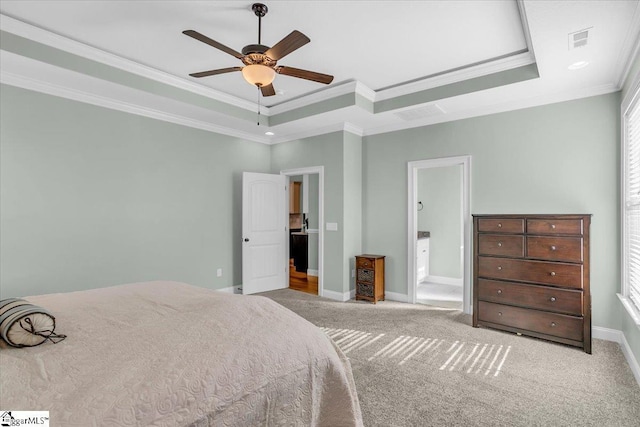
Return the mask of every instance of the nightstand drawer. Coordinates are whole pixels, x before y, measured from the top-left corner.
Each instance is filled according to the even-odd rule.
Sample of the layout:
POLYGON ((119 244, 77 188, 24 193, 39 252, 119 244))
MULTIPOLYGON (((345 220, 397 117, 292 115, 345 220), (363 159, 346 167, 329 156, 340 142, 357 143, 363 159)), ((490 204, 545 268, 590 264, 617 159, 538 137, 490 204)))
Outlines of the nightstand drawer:
POLYGON ((524 219, 484 219, 482 218, 478 220, 478 231, 481 232, 504 233, 524 233, 524 219))
POLYGON ((375 270, 362 268, 358 268, 357 273, 356 280, 359 282, 374 283, 375 279, 375 270))
POLYGON ((559 286, 579 289, 583 287, 582 274, 583 265, 536 261, 488 257, 480 256, 478 259, 478 275, 483 278, 487 278, 529 282, 559 286))
POLYGON ((527 219, 527 233, 532 234, 566 234, 583 235, 583 219, 527 219))
POLYGON ((479 311, 478 316, 479 320, 500 325, 505 325, 516 328, 554 336, 577 341, 583 341, 583 318, 553 313, 480 301, 478 304, 479 311))
POLYGON ((579 262, 583 262, 583 241, 581 237, 549 237, 533 236, 527 238, 527 257, 532 258, 558 261, 579 262))
POLYGON ((578 290, 563 289, 551 287, 490 280, 482 279, 478 279, 478 299, 491 302, 517 306, 580 316, 583 314, 583 292, 578 290))
POLYGON ((481 255, 496 255, 501 256, 524 257, 524 236, 491 234, 480 234, 478 237, 478 253, 481 255))
POLYGON ((356 268, 366 268, 370 269, 375 267, 374 266, 375 260, 373 259, 360 257, 356 257, 356 268))
POLYGON ((372 298, 374 297, 374 286, 373 284, 357 282, 356 285, 356 295, 372 298))

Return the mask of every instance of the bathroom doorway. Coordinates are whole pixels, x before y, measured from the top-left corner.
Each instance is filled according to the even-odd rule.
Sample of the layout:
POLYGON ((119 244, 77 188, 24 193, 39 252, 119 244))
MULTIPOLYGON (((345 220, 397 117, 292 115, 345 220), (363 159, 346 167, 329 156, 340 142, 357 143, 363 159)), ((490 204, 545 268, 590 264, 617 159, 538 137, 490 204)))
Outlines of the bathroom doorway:
POLYGON ((466 314, 470 312, 470 213, 469 209, 470 169, 470 156, 462 156, 413 162, 409 162, 409 191, 408 252, 409 302, 427 304, 438 308, 463 310, 466 314))

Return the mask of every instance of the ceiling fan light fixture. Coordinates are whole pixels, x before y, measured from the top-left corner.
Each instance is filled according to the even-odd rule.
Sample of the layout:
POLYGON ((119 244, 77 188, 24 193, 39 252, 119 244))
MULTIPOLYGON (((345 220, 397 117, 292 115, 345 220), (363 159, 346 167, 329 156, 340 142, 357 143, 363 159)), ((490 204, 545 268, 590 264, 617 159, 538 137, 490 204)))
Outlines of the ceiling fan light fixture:
POLYGON ((243 77, 249 84, 260 87, 267 86, 272 83, 276 75, 276 71, 272 68, 264 65, 258 64, 254 64, 245 66, 242 70, 243 77))

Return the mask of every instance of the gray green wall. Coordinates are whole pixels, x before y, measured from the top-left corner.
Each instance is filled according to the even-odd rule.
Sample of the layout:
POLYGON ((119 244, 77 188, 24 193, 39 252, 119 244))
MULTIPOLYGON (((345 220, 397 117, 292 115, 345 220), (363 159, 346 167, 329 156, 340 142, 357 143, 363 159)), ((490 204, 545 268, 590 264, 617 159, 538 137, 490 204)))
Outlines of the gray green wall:
POLYGON ((217 290, 241 283, 241 171, 269 172, 270 168, 270 146, 255 143, 3 85, 0 109, 0 268, 1 297, 6 297, 78 290, 131 282, 162 279, 182 281, 217 290), (216 268, 223 268, 223 277, 216 277, 216 268))
POLYGON ((366 137, 363 143, 364 218, 363 247, 367 252, 379 252, 387 255, 387 291, 407 294, 406 246, 407 212, 407 161, 464 155, 472 155, 471 194, 471 212, 475 214, 490 213, 593 213, 591 256, 591 283, 594 325, 612 328, 619 328, 617 292, 620 279, 620 261, 618 229, 619 215, 617 191, 619 180, 618 168, 619 122, 619 92, 606 95, 406 130, 366 137))
POLYGON ((271 158, 272 173, 278 173, 283 170, 317 166, 324 166, 324 223, 338 223, 338 231, 324 231, 324 271, 323 284, 325 290, 342 294, 349 292, 353 286, 350 279, 350 260, 361 250, 361 195, 362 189, 361 156, 362 144, 361 139, 352 134, 340 131, 318 136, 272 145, 271 158))
POLYGON ((429 275, 449 278, 462 279, 461 256, 462 234, 462 165, 419 169, 417 179, 417 199, 422 202, 423 209, 417 212, 418 231, 430 231, 429 252, 429 275))

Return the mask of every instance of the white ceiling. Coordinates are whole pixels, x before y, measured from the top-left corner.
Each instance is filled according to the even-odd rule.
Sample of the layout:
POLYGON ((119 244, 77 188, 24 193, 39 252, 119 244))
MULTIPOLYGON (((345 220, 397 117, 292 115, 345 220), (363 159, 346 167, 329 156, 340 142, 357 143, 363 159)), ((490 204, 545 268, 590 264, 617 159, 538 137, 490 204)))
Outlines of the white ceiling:
POLYGON ((181 34, 184 29, 194 29, 240 52, 244 45, 257 43, 257 18, 251 10, 252 1, 1 1, 1 30, 62 50, 214 100, 252 114, 244 116, 207 107, 73 69, 5 47, 0 51, 3 82, 263 142, 276 142, 342 128, 365 135, 620 90, 630 57, 637 51, 640 28, 640 1, 483 1, 264 1, 270 10, 262 22, 262 44, 273 45, 295 28, 308 36, 312 41, 278 62, 284 65, 335 75, 334 82, 328 86, 279 74, 274 82, 278 95, 261 99, 263 115, 292 114, 283 124, 255 127, 253 112, 257 111, 257 90, 243 80, 240 72, 195 79, 188 76, 192 72, 243 65, 236 58, 181 34), (380 113, 356 104, 320 110, 312 105, 345 94, 359 94, 374 106, 378 102, 534 63, 540 77, 468 93, 449 93, 443 90, 440 98, 423 102, 420 97, 380 113), (590 27, 588 46, 569 50, 568 34, 590 27), (426 107, 408 121, 395 113, 426 107), (579 60, 590 62, 588 67, 571 72, 567 66, 579 60), (311 104, 304 117, 293 117, 311 104), (276 136, 264 136, 266 129, 276 136))

